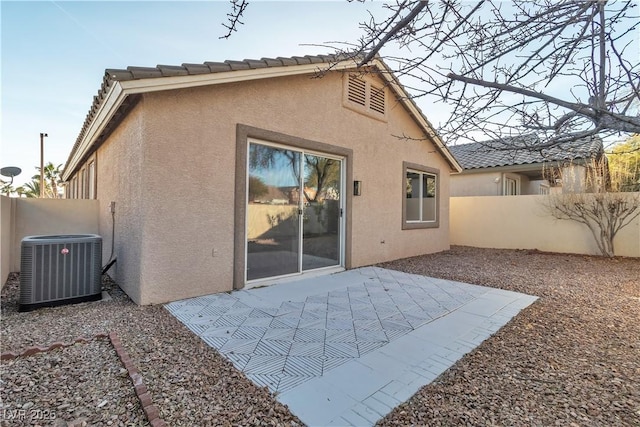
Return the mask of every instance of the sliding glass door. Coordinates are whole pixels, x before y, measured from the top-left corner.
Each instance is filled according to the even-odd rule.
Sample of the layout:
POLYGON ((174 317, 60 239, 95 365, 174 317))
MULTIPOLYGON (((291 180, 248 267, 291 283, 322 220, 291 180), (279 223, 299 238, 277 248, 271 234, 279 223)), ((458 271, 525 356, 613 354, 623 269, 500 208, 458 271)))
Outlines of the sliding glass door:
POLYGON ((246 236, 247 240, 247 251, 246 280, 253 280, 299 273, 309 270, 342 265, 342 193, 343 181, 342 160, 283 147, 252 142, 249 144, 246 236))
POLYGON ((324 267, 340 265, 341 229, 340 225, 341 215, 341 161, 316 155, 304 154, 304 163, 303 210, 304 214, 302 228, 302 269, 307 270, 324 267))

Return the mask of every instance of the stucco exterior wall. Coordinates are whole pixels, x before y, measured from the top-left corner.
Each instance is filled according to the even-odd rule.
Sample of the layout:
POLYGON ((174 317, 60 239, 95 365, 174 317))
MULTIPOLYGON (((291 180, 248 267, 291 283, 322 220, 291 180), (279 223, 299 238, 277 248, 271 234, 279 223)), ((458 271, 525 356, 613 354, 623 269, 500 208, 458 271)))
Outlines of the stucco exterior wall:
POLYGON ((539 192, 539 185, 540 181, 531 181, 528 176, 518 173, 498 171, 477 172, 473 171, 451 175, 451 197, 482 196, 500 196, 504 194, 504 181, 505 177, 514 178, 519 180, 520 190, 520 195, 537 195, 539 192))
MULTIPOLYGON (((557 220, 546 213, 543 205, 545 196, 530 195, 514 197, 461 197, 451 198, 451 244, 487 248, 520 249, 536 249, 544 251, 600 255, 596 243, 587 227, 574 221, 557 220)), ((640 257, 640 218, 636 218, 630 225, 620 231, 614 241, 616 256, 640 257)))
POLYGON ((450 189, 451 197, 478 196, 498 196, 502 194, 502 172, 487 172, 485 173, 453 174, 451 177, 451 185, 450 189))
POLYGON ((111 200, 116 201, 116 230, 117 280, 136 302, 142 304, 158 303, 233 289, 234 235, 245 231, 234 229, 236 128, 241 124, 353 150, 353 179, 363 181, 363 196, 352 197, 352 182, 346 182, 347 197, 352 198, 352 244, 348 268, 449 249, 449 166, 429 141, 401 140, 392 135, 406 135, 416 139, 424 136, 404 108, 391 99, 388 105, 388 122, 380 121, 342 106, 342 73, 332 73, 321 79, 299 76, 143 94, 141 101, 98 151, 97 196, 100 201, 100 226, 102 234, 110 236, 108 206, 111 200), (402 205, 404 198, 403 160, 438 169, 440 173, 440 227, 432 229, 402 230, 402 205))
POLYGON ((140 292, 143 228, 144 218, 142 214, 143 204, 147 202, 143 196, 143 173, 145 166, 142 149, 144 120, 143 107, 144 102, 139 102, 96 153, 96 195, 99 206, 98 215, 100 233, 103 237, 103 266, 109 261, 112 242, 112 227, 115 223, 114 255, 118 261, 108 272, 136 303, 142 303, 140 292), (111 201, 115 202, 115 215, 110 214, 110 206, 111 201))
POLYGON ((549 192, 551 192, 552 187, 550 187, 547 180, 531 180, 527 182, 527 183, 522 192, 523 195, 537 195, 541 194, 540 189, 542 185, 549 187, 549 192))

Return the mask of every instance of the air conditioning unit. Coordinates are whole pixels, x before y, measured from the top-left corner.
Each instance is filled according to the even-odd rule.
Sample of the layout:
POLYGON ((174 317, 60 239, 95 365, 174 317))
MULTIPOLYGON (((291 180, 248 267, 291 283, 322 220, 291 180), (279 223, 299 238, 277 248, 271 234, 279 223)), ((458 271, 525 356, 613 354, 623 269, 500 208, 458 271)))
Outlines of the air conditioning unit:
POLYGON ((19 311, 29 311, 40 307, 61 305, 87 301, 93 301, 101 299, 101 278, 102 240, 101 236, 92 234, 82 235, 57 235, 27 236, 21 240, 21 266, 19 311))

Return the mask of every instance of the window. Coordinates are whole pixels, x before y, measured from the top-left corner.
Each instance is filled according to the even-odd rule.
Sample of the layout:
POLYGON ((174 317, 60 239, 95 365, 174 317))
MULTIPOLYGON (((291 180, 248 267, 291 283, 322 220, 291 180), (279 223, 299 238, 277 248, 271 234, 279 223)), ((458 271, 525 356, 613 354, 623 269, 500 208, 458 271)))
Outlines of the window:
POLYGON ((544 184, 540 184, 539 189, 539 194, 542 195, 548 195, 549 193, 549 185, 544 184))
POLYGON ((86 198, 86 170, 82 169, 80 173, 79 187, 78 194, 78 198, 82 199, 86 198))
POLYGON ((349 74, 345 81, 344 92, 345 90, 344 105, 347 107, 356 111, 364 113, 372 117, 384 120, 386 115, 386 91, 382 83, 375 84, 366 79, 362 78, 358 75, 353 74, 349 74))
POLYGON ((96 186, 95 177, 95 161, 93 161, 89 164, 88 173, 88 198, 90 199, 94 199, 95 197, 95 184, 96 186))
POLYGON ((439 226, 439 217, 438 213, 439 205, 439 170, 405 162, 404 167, 403 182, 404 186, 403 191, 403 229, 428 228, 434 228, 439 226))
POLYGON ((78 194, 77 191, 77 177, 74 177, 71 182, 71 198, 76 199, 78 194))
POLYGON ((514 175, 506 175, 505 173, 503 181, 503 195, 509 196, 518 195, 520 194, 520 178, 514 175))

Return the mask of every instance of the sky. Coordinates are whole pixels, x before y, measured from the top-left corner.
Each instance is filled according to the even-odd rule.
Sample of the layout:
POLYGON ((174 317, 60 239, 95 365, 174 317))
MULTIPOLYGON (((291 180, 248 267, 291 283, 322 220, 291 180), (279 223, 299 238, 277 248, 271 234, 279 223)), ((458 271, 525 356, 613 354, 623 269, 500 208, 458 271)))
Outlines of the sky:
POLYGON ((30 181, 40 163, 40 132, 49 134, 44 140, 44 161, 64 166, 107 68, 124 68, 131 66, 173 65, 253 58, 331 53, 328 42, 357 41, 361 33, 358 23, 368 19, 368 13, 380 13, 380 2, 313 1, 252 1, 243 16, 244 25, 228 40, 218 38, 226 33, 222 25, 230 8, 228 1, 73 1, 0 1, 1 52, 0 57, 1 123, 0 167, 16 166, 22 169, 22 174, 14 179, 14 187, 30 181))
MULTIPOLYGON (((46 133, 44 161, 64 166, 107 69, 134 66, 178 65, 182 64, 269 57, 332 53, 335 42, 356 42, 363 33, 359 23, 367 20, 370 13, 378 17, 387 16, 380 1, 313 0, 279 1, 251 0, 243 18, 244 23, 230 39, 219 39, 227 32, 222 25, 231 9, 228 0, 172 1, 0 1, 0 167, 18 166, 23 173, 14 180, 14 187, 30 181, 40 163, 40 133, 46 133)), ((435 128, 448 119, 451 106, 441 103, 434 105, 429 99, 417 98, 416 102, 435 128)), ((383 47, 382 56, 404 56, 394 44, 383 47)), ((573 89, 563 81, 557 89, 548 88, 554 95, 573 89)))

